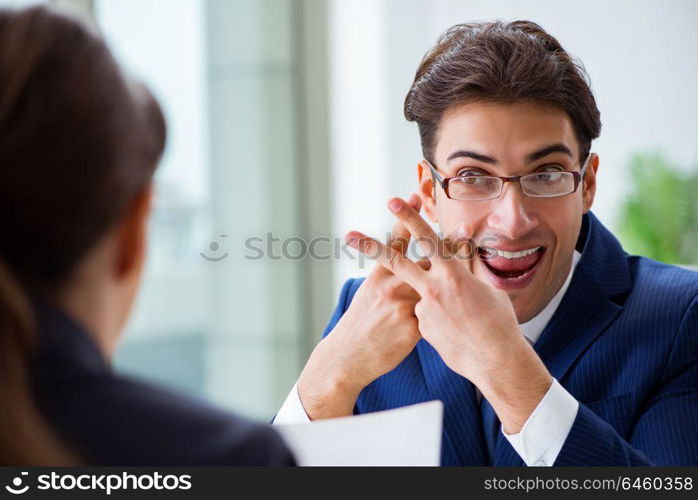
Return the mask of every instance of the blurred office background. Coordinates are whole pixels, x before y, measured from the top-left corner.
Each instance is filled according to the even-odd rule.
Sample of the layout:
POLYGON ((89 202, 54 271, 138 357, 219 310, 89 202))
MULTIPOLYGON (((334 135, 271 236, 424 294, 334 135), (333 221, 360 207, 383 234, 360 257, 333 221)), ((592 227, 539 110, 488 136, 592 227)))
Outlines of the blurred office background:
MULTIPOLYGON (((603 135, 592 147, 602 157, 594 213, 636 247, 649 242, 647 217, 662 232, 680 197, 688 222, 672 228, 682 252, 661 254, 685 264, 698 252, 698 241, 686 237, 698 215, 685 188, 698 170, 698 3, 692 0, 629 0, 580 2, 492 0, 55 0, 80 11, 103 32, 120 62, 151 87, 165 108, 170 130, 168 149, 157 174, 157 192, 147 270, 135 312, 117 357, 118 368, 182 389, 259 419, 269 419, 284 399, 331 314, 340 285, 347 277, 366 274, 370 267, 323 240, 313 247, 323 259, 295 258, 305 250, 296 238, 340 238, 349 228, 383 236, 392 223, 384 203, 392 195, 408 196, 415 188, 420 150, 416 126, 404 121, 401 105, 422 55, 449 26, 464 21, 525 18, 539 23, 585 63, 602 114, 603 135), (669 173, 658 202, 665 210, 636 211, 631 203, 645 200, 656 163, 669 173), (253 261, 244 257, 260 255, 244 243, 265 249, 271 233, 276 238, 274 254, 253 261), (646 181, 638 186, 627 165, 633 163, 646 181)), ((38 2, 2 0, 1 5, 24 5, 38 2)))

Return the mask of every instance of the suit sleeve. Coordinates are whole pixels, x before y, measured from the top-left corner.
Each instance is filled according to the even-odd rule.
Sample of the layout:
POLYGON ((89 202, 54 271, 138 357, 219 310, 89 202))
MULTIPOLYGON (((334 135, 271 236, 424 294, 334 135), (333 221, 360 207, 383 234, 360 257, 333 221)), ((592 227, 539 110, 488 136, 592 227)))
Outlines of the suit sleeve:
POLYGON ((683 466, 698 465, 698 298, 694 298, 682 320, 669 355, 663 375, 656 391, 649 399, 635 425, 628 441, 623 439, 614 428, 581 403, 571 430, 555 462, 554 466, 572 466, 595 465, 624 466, 632 465, 683 466))
MULTIPOLYGON (((272 419, 270 423, 275 425, 281 424, 306 423, 310 421, 302 405, 297 390, 297 381, 278 412, 272 419)), ((329 323, 322 334, 322 339, 330 333, 346 310, 360 284, 363 280, 348 279, 341 289, 337 305, 334 311, 329 323)))
POLYGON ((347 280, 344 284, 340 292, 337 305, 329 322, 322 334, 322 338, 325 338, 334 328, 349 306, 358 288, 365 279, 352 279, 347 280))

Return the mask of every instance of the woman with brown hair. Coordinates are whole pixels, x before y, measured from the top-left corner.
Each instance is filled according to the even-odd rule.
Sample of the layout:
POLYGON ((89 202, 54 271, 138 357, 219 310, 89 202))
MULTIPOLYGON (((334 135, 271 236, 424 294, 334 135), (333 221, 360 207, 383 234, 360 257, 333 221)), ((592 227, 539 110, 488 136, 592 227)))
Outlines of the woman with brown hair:
POLYGON ((160 108, 146 88, 129 80, 122 72, 102 40, 76 20, 41 6, 18 11, 0 10, 0 276, 0 444, 0 465, 59 465, 81 463, 105 465, 291 465, 294 460, 278 436, 267 426, 254 424, 196 401, 114 374, 108 365, 133 303, 143 268, 153 172, 165 147, 166 127, 160 108))

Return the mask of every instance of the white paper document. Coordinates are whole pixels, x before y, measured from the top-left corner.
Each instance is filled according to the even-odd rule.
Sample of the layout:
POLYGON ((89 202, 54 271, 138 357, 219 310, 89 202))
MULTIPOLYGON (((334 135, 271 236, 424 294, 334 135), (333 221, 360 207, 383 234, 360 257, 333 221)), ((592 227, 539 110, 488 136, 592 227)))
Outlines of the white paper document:
POLYGON ((341 418, 320 420, 301 424, 283 424, 275 426, 292 451, 299 465, 306 466, 439 466, 443 418, 443 405, 441 401, 431 401, 396 409, 341 418))

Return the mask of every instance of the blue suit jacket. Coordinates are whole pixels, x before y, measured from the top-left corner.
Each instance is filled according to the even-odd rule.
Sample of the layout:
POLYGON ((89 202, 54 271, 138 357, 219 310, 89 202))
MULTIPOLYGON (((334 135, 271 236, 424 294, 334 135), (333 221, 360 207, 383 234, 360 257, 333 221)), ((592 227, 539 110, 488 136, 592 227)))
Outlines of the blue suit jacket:
MULTIPOLYGON (((590 212, 584 216, 577 248, 582 255, 563 300, 533 348, 552 374, 580 403, 576 419, 554 465, 698 465, 698 273, 626 254, 617 240, 590 212)), ((442 457, 442 465, 487 465, 481 418, 473 384, 448 368, 433 347, 423 339, 398 367, 377 379, 362 391, 355 407, 355 413, 365 413, 403 406, 439 398, 445 406, 442 457)), ((350 279, 343 287, 336 310, 323 336, 328 334, 348 307, 363 279, 350 279)), ((494 466, 526 465, 500 432, 497 440, 494 466)))

